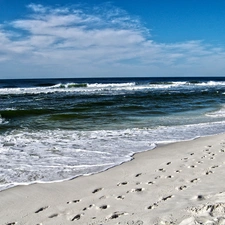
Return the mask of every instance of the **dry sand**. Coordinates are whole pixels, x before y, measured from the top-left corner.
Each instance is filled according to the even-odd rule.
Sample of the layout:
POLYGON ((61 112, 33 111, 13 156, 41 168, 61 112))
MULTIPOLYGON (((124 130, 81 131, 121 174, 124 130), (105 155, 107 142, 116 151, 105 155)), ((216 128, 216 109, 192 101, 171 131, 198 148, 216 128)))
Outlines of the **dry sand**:
POLYGON ((158 147, 153 150, 135 155, 133 160, 98 174, 84 177, 80 177, 70 181, 47 184, 37 184, 26 186, 19 186, 0 192, 0 224, 9 225, 15 224, 20 225, 65 225, 69 224, 90 225, 98 225, 102 224, 113 225, 117 224, 126 225, 135 225, 178 224, 182 225, 203 224, 225 224, 225 134, 201 138, 191 141, 176 143, 158 147))

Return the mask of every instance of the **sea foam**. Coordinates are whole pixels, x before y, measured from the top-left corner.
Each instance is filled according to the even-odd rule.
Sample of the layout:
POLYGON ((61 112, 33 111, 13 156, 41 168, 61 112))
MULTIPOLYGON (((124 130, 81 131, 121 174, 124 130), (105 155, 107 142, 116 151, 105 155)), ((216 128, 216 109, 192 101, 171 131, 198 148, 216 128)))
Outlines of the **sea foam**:
POLYGON ((131 129, 119 130, 80 131, 58 130, 44 130, 40 131, 24 130, 15 130, 4 135, 0 135, 0 150, 1 154, 0 165, 0 169, 3 179, 1 183, 3 189, 9 185, 11 186, 15 183, 22 183, 58 181, 75 177, 81 175, 96 173, 126 161, 131 160, 133 154, 139 152, 149 150, 155 148, 157 144, 188 140, 201 136, 209 135, 215 133, 223 132, 225 128, 225 122, 217 122, 215 123, 207 123, 195 125, 191 125, 167 127, 159 127, 154 129, 146 128, 141 129, 135 128, 131 129))

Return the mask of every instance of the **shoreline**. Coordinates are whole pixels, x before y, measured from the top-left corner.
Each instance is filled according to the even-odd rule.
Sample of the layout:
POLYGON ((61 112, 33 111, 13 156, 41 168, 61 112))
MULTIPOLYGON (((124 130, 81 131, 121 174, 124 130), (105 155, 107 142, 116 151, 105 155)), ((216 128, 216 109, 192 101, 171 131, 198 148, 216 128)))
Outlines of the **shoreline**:
POLYGON ((225 218, 224 214, 225 206, 225 188, 223 182, 223 178, 225 174, 225 133, 212 136, 201 137, 188 141, 184 141, 160 145, 151 150, 134 154, 131 160, 98 173, 86 176, 80 176, 66 181, 50 183, 37 183, 24 186, 17 186, 4 190, 0 192, 0 216, 1 224, 15 224, 19 225, 30 224, 46 225, 55 224, 77 224, 94 225, 107 224, 111 225, 120 224, 133 224, 137 225, 144 224, 152 224, 156 225, 165 224, 178 224, 182 225, 195 224, 213 224, 225 224, 225 218))
POLYGON ((38 180, 38 181, 28 182, 24 182, 13 184, 14 183, 5 184, 6 188, 0 189, 0 193, 9 189, 14 188, 18 186, 27 186, 37 184, 47 184, 63 182, 73 180, 78 178, 79 177, 84 177, 91 176, 96 174, 101 173, 108 170, 121 165, 125 163, 129 162, 133 160, 135 155, 154 150, 157 148, 161 147, 175 143, 190 141, 203 137, 208 137, 221 134, 223 133, 218 133, 220 134, 209 135, 197 137, 195 137, 191 139, 174 141, 164 142, 156 143, 154 148, 138 152, 133 153, 125 157, 130 157, 130 160, 124 161, 118 164, 112 165, 112 166, 102 170, 99 170, 99 171, 87 174, 80 174, 70 178, 66 178, 61 180, 45 181, 38 180))

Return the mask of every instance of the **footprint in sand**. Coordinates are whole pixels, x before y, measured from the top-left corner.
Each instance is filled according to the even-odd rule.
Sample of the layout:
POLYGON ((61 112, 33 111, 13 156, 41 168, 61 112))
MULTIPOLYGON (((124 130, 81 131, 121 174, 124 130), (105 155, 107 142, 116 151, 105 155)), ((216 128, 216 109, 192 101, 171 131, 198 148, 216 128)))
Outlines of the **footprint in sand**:
POLYGON ((181 186, 176 188, 176 189, 181 191, 187 189, 187 186, 185 185, 181 186))
POLYGON ((118 196, 117 197, 118 200, 122 200, 126 197, 122 195, 118 196))
POLYGON ((35 212, 35 213, 39 213, 43 211, 49 207, 47 206, 43 207, 42 207, 36 211, 35 212))
POLYGON ((166 201, 171 198, 175 196, 172 195, 168 195, 170 196, 164 197, 163 196, 162 201, 166 201))
POLYGON ((146 184, 151 185, 155 184, 155 182, 154 181, 150 181, 146 184))
POLYGON ((96 189, 92 192, 93 194, 98 192, 104 189, 102 188, 98 188, 96 189))
POLYGON ((98 198, 100 199, 100 200, 108 198, 104 195, 98 198))
POLYGON ((110 207, 107 205, 103 205, 99 207, 100 209, 104 210, 110 207))
POLYGON ((80 220, 82 218, 80 217, 84 215, 82 214, 78 214, 72 218, 71 221, 80 220))
POLYGON ((114 212, 113 214, 109 216, 109 219, 115 219, 119 218, 119 217, 124 215, 128 215, 128 213, 124 212, 114 212))
POLYGON ((94 205, 90 204, 92 205, 90 205, 87 207, 83 208, 83 211, 85 211, 92 208, 94 205))
POLYGON ((210 168, 214 169, 220 167, 218 166, 220 165, 215 165, 210 168))
POLYGON ((154 209, 159 206, 158 204, 163 201, 166 201, 172 198, 173 197, 175 196, 172 195, 168 195, 170 196, 162 197, 162 199, 152 205, 151 205, 146 208, 151 210, 154 209))
POLYGON ((142 175, 142 173, 139 173, 134 176, 137 177, 138 177, 142 175))
POLYGON ((199 180, 200 179, 197 178, 193 179, 189 182, 194 183, 195 183, 199 181, 199 180))
POLYGON ((156 204, 155 202, 154 204, 146 208, 151 210, 157 208, 158 206, 157 202, 156 204))
POLYGON ((80 200, 75 200, 71 201, 68 201, 67 204, 76 203, 80 202, 80 200))
POLYGON ((171 175, 168 176, 166 176, 166 179, 170 179, 174 177, 171 175))
POLYGON ((128 184, 128 182, 121 182, 116 185, 118 186, 123 186, 128 184))
POLYGON ((188 160, 187 156, 186 158, 180 159, 183 161, 187 161, 188 160))
POLYGON ((133 189, 129 192, 140 192, 144 191, 144 188, 135 188, 137 189, 133 189))
POLYGON ((205 174, 205 175, 209 175, 213 173, 213 171, 209 170, 211 171, 207 171, 205 174))
MULTIPOLYGON (((158 169, 159 172, 166 172, 166 170, 162 168, 158 169)), ((157 173, 157 170, 156 171, 157 173)))
POLYGON ((53 214, 48 217, 49 218, 54 218, 58 216, 57 212, 56 214, 53 214))
POLYGON ((198 201, 201 201, 205 199, 206 198, 202 195, 197 195, 196 198, 198 201))
POLYGON ((188 166, 188 168, 196 168, 198 166, 194 165, 190 165, 192 166, 188 166))

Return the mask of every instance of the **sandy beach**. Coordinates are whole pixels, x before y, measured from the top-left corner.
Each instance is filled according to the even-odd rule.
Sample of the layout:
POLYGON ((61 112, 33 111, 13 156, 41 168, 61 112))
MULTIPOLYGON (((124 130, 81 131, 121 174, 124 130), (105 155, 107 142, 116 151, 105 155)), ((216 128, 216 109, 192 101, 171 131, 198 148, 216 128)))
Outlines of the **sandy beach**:
POLYGON ((225 134, 222 134, 214 136, 199 138, 195 140, 176 143, 158 147, 156 149, 134 155, 134 159, 131 161, 98 174, 81 177, 68 181, 46 184, 35 184, 27 186, 19 186, 0 192, 0 225, 33 225, 58 225, 75 224, 95 225, 106 224, 113 225, 117 224, 124 225, 142 225, 177 224, 181 225, 204 224, 225 224, 225 184, 224 180, 225 174, 225 134))

